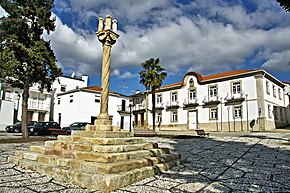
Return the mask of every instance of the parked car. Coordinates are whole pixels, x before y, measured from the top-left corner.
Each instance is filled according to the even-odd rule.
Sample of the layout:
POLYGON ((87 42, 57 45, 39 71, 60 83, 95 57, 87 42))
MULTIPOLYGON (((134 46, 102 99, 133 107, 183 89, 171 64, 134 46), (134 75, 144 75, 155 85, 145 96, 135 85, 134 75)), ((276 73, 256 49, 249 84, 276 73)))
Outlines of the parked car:
POLYGON ((85 126, 91 123, 85 122, 75 122, 73 123, 67 127, 63 127, 62 129, 67 131, 78 130, 85 130, 85 126))
MULTIPOLYGON (((7 133, 18 133, 22 132, 21 126, 22 122, 18 122, 13 125, 10 125, 6 126, 5 130, 6 130, 7 133)), ((35 121, 28 121, 27 123, 27 127, 32 126, 37 122, 35 121)))
POLYGON ((61 128, 59 124, 56 122, 38 122, 34 125, 29 127, 28 128, 29 135, 35 135, 33 136, 40 135, 50 135, 51 133, 52 132, 48 129, 53 128, 59 129, 61 128))

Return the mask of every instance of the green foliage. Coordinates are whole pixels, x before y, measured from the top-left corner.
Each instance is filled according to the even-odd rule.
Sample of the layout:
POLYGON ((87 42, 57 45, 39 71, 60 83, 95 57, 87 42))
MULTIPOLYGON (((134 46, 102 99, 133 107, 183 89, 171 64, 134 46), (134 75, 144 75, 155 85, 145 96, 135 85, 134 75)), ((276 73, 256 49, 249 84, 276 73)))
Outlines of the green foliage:
POLYGON ((49 42, 45 42, 42 35, 45 30, 49 33, 54 30, 54 19, 51 18, 51 12, 50 10, 53 6, 53 0, 31 0, 27 1, 19 0, 0 0, 2 6, 8 14, 8 16, 0 18, 0 48, 1 52, 0 69, 1 69, 0 78, 9 77, 9 82, 16 86, 23 88, 24 82, 28 80, 29 84, 36 83, 40 83, 41 87, 50 89, 51 82, 58 76, 61 75, 61 70, 57 68, 55 57, 49 42))
POLYGON ((276 0, 280 5, 280 6, 288 12, 290 12, 290 0, 276 0))
POLYGON ((163 82, 163 80, 167 77, 167 73, 162 71, 166 70, 159 65, 160 61, 157 57, 157 59, 151 58, 140 65, 145 69, 139 73, 140 75, 140 83, 144 85, 147 90, 150 90, 155 89, 161 86, 163 82))
POLYGON ((140 83, 141 83, 145 86, 147 90, 151 90, 152 94, 152 99, 153 125, 153 130, 155 130, 155 93, 156 89, 160 87, 167 76, 167 73, 163 71, 166 70, 159 65, 160 61, 158 57, 157 59, 151 58, 140 65, 142 66, 144 70, 143 69, 140 73, 139 71, 140 77, 140 83))
POLYGON ((55 19, 51 17, 51 9, 53 6, 54 0, 0 0, 1 5, 8 14, 8 16, 0 18, 0 49, 1 53, 0 64, 0 79, 4 79, 15 87, 23 88, 22 117, 22 136, 26 138, 28 137, 27 126, 27 104, 29 96, 29 87, 34 83, 40 83, 40 90, 46 88, 50 91, 51 85, 55 78, 61 75, 61 69, 57 68, 56 61, 53 51, 50 46, 50 42, 45 41, 42 36, 45 30, 48 34, 55 29, 55 19))

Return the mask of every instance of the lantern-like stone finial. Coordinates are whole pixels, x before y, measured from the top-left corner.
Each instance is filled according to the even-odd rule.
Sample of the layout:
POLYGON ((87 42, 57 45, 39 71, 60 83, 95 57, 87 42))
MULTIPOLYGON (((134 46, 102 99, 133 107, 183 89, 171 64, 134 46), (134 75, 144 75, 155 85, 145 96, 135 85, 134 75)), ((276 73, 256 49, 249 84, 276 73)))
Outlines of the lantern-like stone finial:
POLYGON ((109 15, 106 16, 105 26, 105 30, 111 30, 112 21, 112 17, 109 15))
POLYGON ((98 29, 98 31, 102 31, 103 29, 103 28, 104 22, 103 24, 104 20, 103 18, 99 18, 98 29))

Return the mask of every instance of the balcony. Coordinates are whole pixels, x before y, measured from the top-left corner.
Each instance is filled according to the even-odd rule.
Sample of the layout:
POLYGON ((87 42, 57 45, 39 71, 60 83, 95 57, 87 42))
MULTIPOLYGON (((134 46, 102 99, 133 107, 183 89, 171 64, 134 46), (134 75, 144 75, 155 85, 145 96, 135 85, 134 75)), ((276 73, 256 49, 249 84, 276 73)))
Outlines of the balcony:
POLYGON ((221 103, 221 101, 219 97, 217 96, 213 97, 208 97, 210 98, 205 97, 203 101, 203 105, 206 106, 216 106, 221 103))
MULTIPOLYGON (((117 108, 117 112, 120 114, 130 114, 130 107, 125 106, 125 107, 121 105, 118 105, 117 108)), ((133 109, 133 105, 131 108, 133 109)))
POLYGON ((199 103, 198 99, 193 99, 191 100, 185 99, 183 105, 183 107, 184 109, 195 108, 199 105, 199 103))
POLYGON ((146 111, 146 105, 144 104, 136 104, 132 106, 132 110, 133 114, 142 113, 146 111))
POLYGON ((49 111, 50 109, 50 104, 44 103, 45 104, 37 103, 27 103, 29 104, 28 107, 29 110, 33 110, 44 111, 49 111))
POLYGON ((164 107, 163 103, 156 103, 155 108, 156 111, 161 111, 165 108, 164 107))
POLYGON ((177 102, 167 102, 166 106, 166 110, 175 110, 179 108, 179 101, 175 101, 177 102))
POLYGON ((225 99, 225 104, 228 105, 234 104, 238 104, 242 103, 245 99, 245 97, 243 93, 240 93, 236 94, 231 96, 233 97, 228 97, 228 94, 225 99))

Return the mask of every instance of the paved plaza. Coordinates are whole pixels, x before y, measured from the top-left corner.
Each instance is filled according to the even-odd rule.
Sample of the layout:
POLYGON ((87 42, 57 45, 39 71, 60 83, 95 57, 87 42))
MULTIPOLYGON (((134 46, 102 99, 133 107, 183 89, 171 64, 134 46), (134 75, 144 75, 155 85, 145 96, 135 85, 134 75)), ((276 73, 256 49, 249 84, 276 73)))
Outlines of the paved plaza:
MULTIPOLYGON (((188 136, 179 136, 172 138, 148 138, 148 141, 158 143, 160 147, 170 147, 172 151, 180 153, 185 160, 181 165, 170 170, 163 174, 152 177, 126 187, 119 189, 113 192, 119 193, 132 192, 140 193, 151 192, 157 193, 176 192, 218 192, 290 192, 290 132, 285 132, 265 133, 211 133, 210 138, 203 138, 188 136)), ((33 142, 35 143, 18 144, 14 143, 6 144, 0 144, 0 192, 7 192, 11 193, 16 192, 26 193, 39 192, 59 192, 68 193, 77 192, 82 193, 91 191, 74 186, 68 185, 32 171, 24 170, 19 167, 7 162, 7 158, 15 153, 16 150, 22 150, 26 149, 31 145, 41 145, 45 142, 33 142)))

